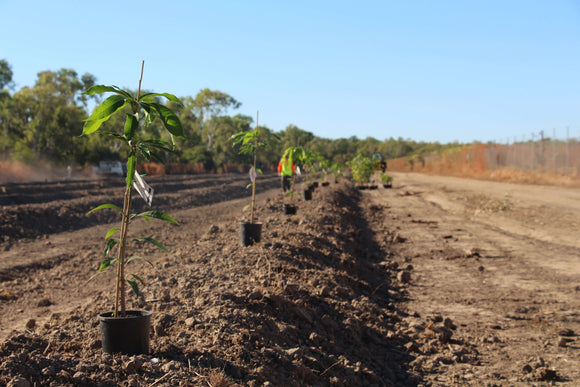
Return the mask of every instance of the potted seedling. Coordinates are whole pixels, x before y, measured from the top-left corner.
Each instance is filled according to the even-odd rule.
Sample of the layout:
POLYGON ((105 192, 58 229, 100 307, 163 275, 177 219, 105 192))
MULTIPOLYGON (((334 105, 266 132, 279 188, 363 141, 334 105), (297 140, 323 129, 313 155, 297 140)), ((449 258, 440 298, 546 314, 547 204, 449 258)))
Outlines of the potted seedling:
POLYGON ((359 154, 352 160, 347 162, 347 164, 350 168, 352 173, 352 178, 355 183, 357 183, 357 188, 362 189, 367 189, 370 178, 374 171, 374 165, 372 160, 368 157, 363 156, 359 154))
POLYGON ((323 159, 319 161, 319 168, 320 168, 322 172, 324 177, 324 181, 320 184, 323 186, 327 186, 330 184, 328 180, 328 176, 330 172, 329 168, 330 164, 329 160, 325 159, 323 159))
POLYGON ((343 177, 342 176, 342 172, 344 168, 344 165, 340 163, 333 163, 331 167, 331 173, 333 174, 335 183, 337 183, 339 178, 343 177))
POLYGON ((312 182, 313 176, 314 176, 313 172, 314 154, 311 150, 304 150, 302 157, 305 185, 303 186, 304 198, 307 201, 312 199, 312 194, 315 189, 315 187, 312 182))
MULTIPOLYGON (((141 125, 148 125, 158 117, 171 137, 183 137, 183 131, 180 121, 172 110, 158 102, 159 97, 164 97, 172 102, 181 103, 179 99, 172 94, 147 93, 141 94, 141 85, 143 74, 143 63, 136 96, 115 86, 96 85, 88 89, 85 94, 91 95, 107 93, 114 93, 97 106, 84 125, 82 135, 89 135, 96 133, 109 136, 119 141, 127 150, 127 167, 126 182, 123 199, 123 209, 111 203, 100 205, 89 212, 105 209, 111 209, 117 211, 122 219, 120 228, 115 227, 106 232, 103 259, 94 277, 101 274, 116 265, 115 300, 113 310, 99 315, 103 350, 107 353, 123 353, 130 354, 147 353, 149 349, 149 339, 151 311, 126 310, 126 289, 128 284, 135 294, 139 295, 139 284, 144 284, 139 275, 132 273, 128 274, 128 265, 140 260, 152 263, 140 257, 128 255, 130 225, 137 219, 143 219, 150 223, 151 218, 177 224, 175 220, 165 213, 151 210, 136 214, 131 212, 132 195, 135 181, 140 184, 139 188, 144 187, 144 182, 136 172, 137 158, 161 160, 156 151, 168 152, 172 151, 173 144, 157 139, 142 138, 141 125), (108 132, 99 130, 102 124, 116 113, 126 114, 125 126, 118 131, 108 132)), ((168 251, 161 243, 151 237, 136 237, 131 241, 151 243, 164 251, 168 251)))
MULTIPOLYGON (((301 147, 288 147, 285 151, 282 157, 283 161, 287 157, 289 162, 293 164, 297 164, 301 162, 303 158, 304 154, 304 149, 301 147)), ((290 204, 284 203, 284 213, 287 215, 291 215, 296 214, 297 208, 294 204, 294 198, 295 190, 294 192, 295 180, 295 176, 293 173, 290 182, 290 188, 285 195, 286 197, 290 197, 290 204)))
POLYGON ((381 177, 381 173, 385 173, 386 164, 383 160, 382 154, 377 152, 376 152, 371 156, 371 160, 373 165, 373 172, 371 176, 371 184, 369 185, 369 189, 377 189, 378 187, 377 181, 381 181, 382 183, 381 177))
POLYGON ((310 171, 311 171, 311 175, 314 180, 311 185, 315 188, 319 188, 319 183, 316 179, 318 180, 321 169, 321 162, 324 160, 323 155, 317 152, 312 152, 310 156, 310 161, 309 165, 311 166, 310 171))
POLYGON ((259 129, 258 124, 258 118, 257 116, 256 127, 254 130, 238 132, 230 137, 234 146, 239 145, 239 154, 245 154, 253 156, 253 165, 250 169, 249 173, 251 182, 246 188, 252 188, 252 195, 251 204, 244 207, 244 211, 249 207, 251 208, 250 219, 250 223, 242 222, 240 226, 241 245, 248 246, 261 241, 262 223, 255 223, 255 196, 257 175, 263 173, 257 166, 258 149, 268 147, 273 140, 279 138, 266 129, 259 129))
POLYGON ((386 173, 381 173, 379 176, 380 180, 382 183, 384 188, 392 188, 392 181, 393 179, 391 175, 386 173))

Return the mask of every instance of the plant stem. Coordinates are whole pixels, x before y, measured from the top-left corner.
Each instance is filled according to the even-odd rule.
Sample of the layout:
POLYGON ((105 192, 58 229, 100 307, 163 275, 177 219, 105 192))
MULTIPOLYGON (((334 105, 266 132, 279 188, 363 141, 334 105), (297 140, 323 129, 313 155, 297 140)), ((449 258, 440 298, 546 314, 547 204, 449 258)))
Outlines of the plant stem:
MULTIPOLYGON (((251 214, 251 222, 249 223, 253 224, 254 222, 254 216, 255 198, 255 185, 256 187, 255 180, 252 185, 252 195, 251 214)), ((254 171, 256 163, 254 160, 254 171)))
POLYGON ((121 230, 117 261, 117 278, 115 302, 114 317, 119 317, 119 306, 121 309, 121 316, 125 316, 126 306, 126 301, 125 297, 126 289, 126 285, 124 280, 125 276, 125 272, 126 240, 128 229, 131 206, 132 189, 132 185, 127 185, 125 190, 121 230))
POLYGON ((290 194, 290 205, 293 206, 293 197, 294 193, 295 177, 293 173, 291 181, 290 194))

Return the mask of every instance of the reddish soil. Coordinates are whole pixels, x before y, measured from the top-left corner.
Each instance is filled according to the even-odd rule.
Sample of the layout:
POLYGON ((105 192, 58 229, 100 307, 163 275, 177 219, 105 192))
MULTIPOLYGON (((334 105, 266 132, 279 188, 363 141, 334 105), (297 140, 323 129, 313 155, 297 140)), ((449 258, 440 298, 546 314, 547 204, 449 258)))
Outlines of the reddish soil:
MULTIPOLYGON (((2 185, 0 198, 0 384, 15 386, 40 385, 199 386, 382 385, 391 386, 576 386, 580 384, 580 241, 577 237, 580 208, 580 189, 510 184, 412 174, 394 174, 393 189, 359 190, 345 181, 316 189, 311 202, 297 198, 298 215, 284 216, 278 177, 269 174, 258 184, 257 219, 263 223, 262 243, 247 247, 240 246, 239 223, 250 215, 241 210, 250 201, 246 175, 148 177, 156 192, 153 207, 174 216, 181 224, 135 222, 133 236, 153 236, 171 250, 170 254, 144 245, 131 252, 149 258, 154 264, 133 267, 145 281, 142 299, 128 295, 129 308, 154 311, 150 354, 135 356, 102 354, 97 315, 112 309, 113 271, 88 281, 99 265, 106 231, 116 225, 115 212, 106 210, 87 216, 88 209, 122 196, 123 181, 102 180, 2 185)), ((140 198, 134 199, 136 209, 146 209, 140 198)))

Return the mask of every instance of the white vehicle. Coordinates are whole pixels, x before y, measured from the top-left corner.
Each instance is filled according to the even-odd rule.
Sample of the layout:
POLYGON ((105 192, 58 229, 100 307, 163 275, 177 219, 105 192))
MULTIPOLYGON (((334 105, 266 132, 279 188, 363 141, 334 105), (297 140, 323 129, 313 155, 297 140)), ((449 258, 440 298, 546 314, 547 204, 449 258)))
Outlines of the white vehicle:
POLYGON ((96 174, 103 176, 118 176, 122 177, 126 174, 125 169, 123 163, 116 161, 101 161, 98 168, 95 169, 96 174))

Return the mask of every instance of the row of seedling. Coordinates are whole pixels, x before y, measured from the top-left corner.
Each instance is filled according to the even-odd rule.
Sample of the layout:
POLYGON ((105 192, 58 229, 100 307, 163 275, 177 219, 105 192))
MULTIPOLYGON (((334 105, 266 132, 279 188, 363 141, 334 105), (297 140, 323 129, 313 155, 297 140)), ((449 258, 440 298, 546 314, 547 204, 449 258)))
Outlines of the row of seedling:
MULTIPOLYGON (((135 221, 141 219, 149 223, 155 219, 177 224, 176 220, 163 212, 152 210, 133 214, 131 206, 134 187, 142 196, 147 194, 147 186, 136 170, 137 159, 163 161, 160 152, 172 152, 174 148, 174 137, 184 138, 182 125, 177 115, 168 107, 159 102, 162 97, 174 103, 182 104, 177 97, 168 93, 141 93, 141 84, 143 76, 143 63, 138 88, 135 95, 114 86, 96 85, 84 92, 89 95, 113 93, 96 107, 85 123, 82 135, 97 133, 111 137, 120 142, 121 147, 127 148, 127 170, 122 209, 114 204, 101 204, 89 212, 106 209, 118 211, 122 225, 110 229, 106 234, 102 261, 94 277, 103 273, 112 267, 116 266, 115 297, 112 311, 99 314, 103 349, 106 353, 118 353, 135 354, 148 352, 151 321, 151 312, 143 310, 126 310, 127 285, 138 296, 143 281, 139 275, 128 271, 128 264, 135 261, 143 261, 152 265, 146 258, 128 254, 130 242, 149 243, 165 251, 165 246, 152 237, 137 237, 129 240, 129 227, 135 221), (151 124, 157 117, 163 124, 163 128, 168 132, 170 141, 144 137, 141 127, 151 124), (125 114, 125 124, 121 132, 109 132, 101 130, 101 125, 115 114, 125 114)), ((261 224, 255 221, 256 185, 258 177, 262 172, 257 166, 258 152, 279 138, 266 129, 259 129, 257 118, 255 129, 238 133, 232 136, 231 141, 241 154, 251 155, 253 162, 249 172, 251 182, 248 186, 252 192, 249 222, 241 222, 241 244, 247 246, 261 240, 261 224)), ((311 200, 313 191, 318 185, 317 178, 323 177, 322 185, 328 185, 330 176, 336 181, 343 175, 344 165, 337 163, 331 165, 322 155, 299 146, 290 146, 282 155, 299 168, 304 196, 304 200, 311 200)), ((371 176, 380 166, 375 159, 358 156, 347 164, 351 170, 353 180, 362 186, 370 181, 371 176)), ((284 203, 284 212, 289 215, 296 213, 295 198, 296 174, 293 172, 286 197, 289 203, 284 203)), ((383 172, 379 178, 386 184, 390 184, 392 179, 383 172)), ((151 206, 151 196, 147 201, 151 206)))

